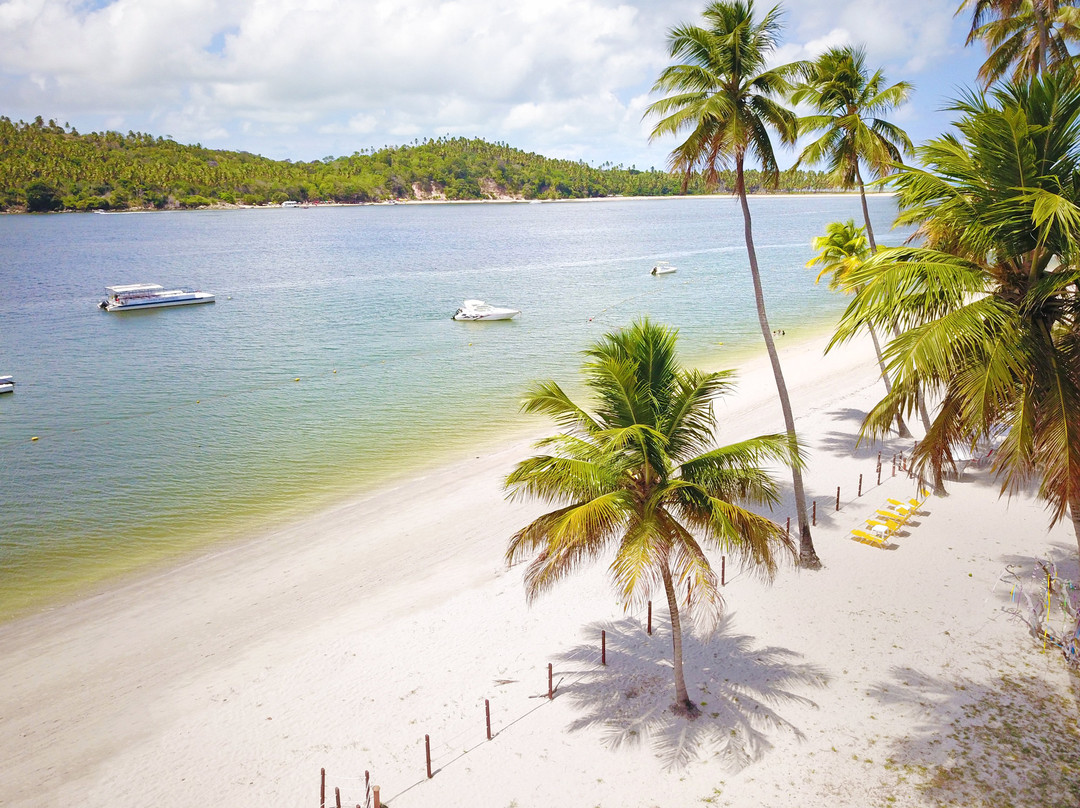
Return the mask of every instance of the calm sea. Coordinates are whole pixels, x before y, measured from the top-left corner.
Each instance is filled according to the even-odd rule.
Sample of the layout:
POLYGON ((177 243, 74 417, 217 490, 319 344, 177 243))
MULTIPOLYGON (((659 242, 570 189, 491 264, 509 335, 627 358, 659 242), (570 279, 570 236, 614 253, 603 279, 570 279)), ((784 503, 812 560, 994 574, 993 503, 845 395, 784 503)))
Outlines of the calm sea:
MULTIPOLYGON (((535 204, 407 205, 166 213, 0 217, 0 373, 16 377, 16 393, 0 397, 0 619, 70 596, 109 576, 145 567, 373 488, 403 474, 456 458, 526 426, 516 408, 527 382, 546 377, 573 385, 586 345, 640 315, 678 327, 686 362, 717 366, 760 345, 737 202, 729 197, 535 204), (118 314, 97 309, 106 286, 137 281, 214 291, 215 304, 118 314), (460 323, 449 319, 465 297, 522 309, 512 322, 460 323), (653 278, 648 270, 660 258, 679 267, 674 275, 653 278)), ((834 319, 844 300, 813 283, 810 241, 831 221, 861 216, 857 197, 770 197, 751 199, 770 319, 791 338, 834 319)), ((879 234, 885 237, 895 211, 889 198, 870 199, 879 234)))

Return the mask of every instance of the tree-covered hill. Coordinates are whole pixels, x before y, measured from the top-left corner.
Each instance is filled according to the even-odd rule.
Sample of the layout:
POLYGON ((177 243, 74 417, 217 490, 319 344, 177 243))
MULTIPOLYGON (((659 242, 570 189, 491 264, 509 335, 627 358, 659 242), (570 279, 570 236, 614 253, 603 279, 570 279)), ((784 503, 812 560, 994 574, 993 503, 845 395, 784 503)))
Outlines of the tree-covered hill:
MULTIPOLYGON (((553 159, 477 139, 442 138, 311 162, 278 161, 246 153, 182 145, 173 140, 135 132, 78 133, 74 128, 37 118, 32 124, 0 117, 0 210, 41 212, 46 211, 277 204, 287 200, 354 203, 410 199, 477 200, 503 198, 542 199, 681 194, 681 178, 668 172, 606 165, 596 169, 582 162, 553 159)), ((781 178, 780 191, 829 190, 832 183, 820 172, 788 171, 781 178)), ((760 178, 751 172, 747 180, 752 189, 760 189, 760 178)), ((689 185, 687 193, 704 193, 699 179, 689 185)))

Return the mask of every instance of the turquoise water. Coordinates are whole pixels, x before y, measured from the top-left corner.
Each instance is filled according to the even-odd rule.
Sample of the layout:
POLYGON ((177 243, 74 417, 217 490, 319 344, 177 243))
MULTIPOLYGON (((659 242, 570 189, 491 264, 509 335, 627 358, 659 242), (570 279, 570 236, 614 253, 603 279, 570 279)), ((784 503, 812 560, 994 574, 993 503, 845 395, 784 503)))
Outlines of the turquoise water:
MULTIPOLYGON (((377 486, 399 475, 455 458, 526 426, 516 409, 526 383, 543 377, 574 383, 583 347, 641 314, 679 328, 684 360, 715 364, 760 344, 737 203, 730 197, 544 204, 412 205, 133 214, 0 217, 0 374, 15 375, 17 392, 0 398, 0 617, 82 591, 89 583, 164 560, 377 486), (214 291, 215 304, 119 314, 98 310, 105 286, 136 281, 214 291), (475 298, 524 311, 512 322, 460 323, 449 319, 464 298, 475 298), (658 278, 648 272, 658 258, 674 263, 679 272, 658 278)), ((860 216, 857 198, 768 197, 751 200, 771 322, 791 336, 834 319, 845 303, 812 281, 810 240, 830 221, 860 216)), ((885 234, 894 214, 892 200, 876 197, 870 201, 880 234, 885 234)))

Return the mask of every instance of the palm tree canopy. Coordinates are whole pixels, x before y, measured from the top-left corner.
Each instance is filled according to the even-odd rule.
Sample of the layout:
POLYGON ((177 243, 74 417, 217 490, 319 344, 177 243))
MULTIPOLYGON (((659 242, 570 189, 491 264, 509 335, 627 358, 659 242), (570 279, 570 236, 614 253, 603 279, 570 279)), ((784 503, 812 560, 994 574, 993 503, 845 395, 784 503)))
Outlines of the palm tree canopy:
POLYGON ((1073 64, 1074 58, 1068 51, 1068 43, 1080 40, 1080 13, 1077 0, 963 0, 956 14, 972 8, 972 24, 966 44, 970 45, 977 39, 985 40, 989 58, 979 69, 978 78, 984 88, 1001 79, 1008 78, 1015 82, 1073 64))
POLYGON ((736 556, 767 578, 773 575, 783 554, 794 550, 784 528, 738 504, 769 505, 777 501, 777 487, 765 466, 801 462, 800 454, 785 435, 768 435, 716 448, 712 402, 732 389, 731 371, 707 373, 682 368, 675 357, 676 331, 641 320, 624 330, 609 334, 586 353, 585 382, 596 402, 591 412, 575 404, 554 381, 535 385, 524 400, 524 411, 551 416, 563 431, 537 445, 545 452, 519 463, 505 481, 512 497, 536 497, 557 506, 513 535, 506 554, 508 564, 532 557, 524 578, 531 599, 584 563, 611 552, 610 573, 625 605, 643 602, 668 568, 677 580, 692 580, 699 615, 715 618, 722 600, 705 552, 710 546, 736 556))
POLYGON ((901 213, 898 222, 918 225, 930 240, 926 246, 885 249, 853 271, 849 281, 861 287, 845 314, 834 342, 851 337, 862 324, 898 321, 906 330, 886 351, 895 380, 894 392, 872 411, 864 428, 880 433, 894 410, 910 411, 919 386, 940 394, 941 407, 916 459, 921 465, 948 462, 953 446, 1006 430, 995 464, 1005 492, 1034 477, 1056 520, 1080 506, 1080 256, 1080 88, 1067 76, 1048 76, 996 89, 991 95, 969 94, 951 107, 961 114, 955 134, 933 140, 918 150, 924 168, 902 167, 894 177, 901 213))
POLYGON ((847 292, 855 291, 849 280, 851 273, 869 257, 870 251, 865 229, 855 225, 854 220, 843 222, 832 222, 827 225, 825 235, 813 238, 812 246, 819 254, 806 263, 807 268, 822 267, 814 283, 820 282, 827 274, 830 278, 829 289, 847 292))
POLYGON ((829 172, 845 187, 857 187, 861 180, 859 162, 865 164, 874 176, 886 175, 904 156, 914 153, 911 141, 905 132, 881 116, 906 102, 912 90, 910 82, 900 82, 887 86, 883 72, 879 69, 871 74, 865 64, 865 54, 862 49, 846 46, 829 49, 802 69, 804 79, 791 95, 794 103, 810 103, 818 113, 798 119, 800 134, 822 132, 820 136, 803 149, 796 164, 827 164, 829 172))
POLYGON ((670 57, 680 61, 663 69, 652 89, 667 96, 648 106, 645 116, 659 116, 650 138, 687 133, 687 139, 671 153, 670 167, 687 177, 697 170, 703 171, 706 181, 714 184, 729 158, 743 159, 747 154, 757 159, 768 180, 774 183, 780 174, 768 130, 776 130, 785 143, 795 143, 796 117, 777 100, 790 90, 789 78, 800 68, 797 64, 768 68, 768 59, 775 49, 780 28, 780 9, 776 6, 755 23, 753 0, 710 3, 703 12, 705 26, 681 25, 670 29, 668 38, 670 57))

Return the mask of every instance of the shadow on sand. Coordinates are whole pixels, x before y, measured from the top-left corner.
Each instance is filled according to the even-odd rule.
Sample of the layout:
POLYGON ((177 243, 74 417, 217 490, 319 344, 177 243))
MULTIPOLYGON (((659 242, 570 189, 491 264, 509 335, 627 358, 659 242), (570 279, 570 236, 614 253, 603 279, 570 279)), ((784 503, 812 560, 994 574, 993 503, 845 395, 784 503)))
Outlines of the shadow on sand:
POLYGON ((987 683, 976 683, 965 678, 936 678, 909 667, 894 668, 891 680, 871 692, 884 703, 915 705, 923 709, 925 718, 908 736, 893 741, 887 768, 896 773, 898 789, 910 788, 928 805, 977 805, 1037 808, 1080 805, 1080 767, 1076 753, 1080 746, 1080 727, 1077 720, 1080 704, 1080 684, 1073 678, 1068 686, 1051 686, 1040 674, 1003 673, 987 683))
POLYGON ((588 629, 598 641, 571 649, 560 657, 560 667, 565 677, 558 693, 571 699, 581 714, 570 726, 570 730, 601 727, 607 745, 614 749, 627 745, 649 744, 669 769, 681 768, 696 759, 710 757, 734 771, 760 758, 773 746, 770 737, 785 731, 802 738, 801 730, 779 712, 784 705, 815 706, 813 701, 796 691, 824 687, 828 680, 822 669, 797 661, 800 655, 779 647, 754 648, 755 638, 732 633, 726 617, 709 639, 684 636, 684 671, 690 696, 702 713, 693 721, 678 716, 670 709, 674 701, 671 636, 666 626, 649 636, 635 619, 592 625, 588 629), (600 666, 599 638, 602 629, 607 631, 607 666, 600 666))

